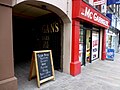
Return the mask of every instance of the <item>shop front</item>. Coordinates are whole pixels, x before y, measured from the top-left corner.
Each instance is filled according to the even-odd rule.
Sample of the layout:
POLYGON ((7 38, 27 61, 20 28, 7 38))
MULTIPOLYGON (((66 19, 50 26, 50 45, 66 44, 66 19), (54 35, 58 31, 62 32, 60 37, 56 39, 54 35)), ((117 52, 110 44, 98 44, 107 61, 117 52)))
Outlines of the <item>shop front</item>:
POLYGON ((72 22, 72 59, 71 68, 75 67, 74 68, 74 71, 71 70, 71 74, 76 75, 80 73, 81 71, 81 65, 86 65, 88 63, 92 63, 93 60, 101 59, 104 60, 106 59, 106 29, 110 28, 109 27, 110 20, 105 16, 103 15, 97 10, 90 5, 85 2, 82 0, 73 0, 73 5, 72 20, 73 24, 72 22))
POLYGON ((108 13, 107 12, 107 17, 110 19, 111 23, 110 22, 110 27, 106 33, 107 33, 107 34, 106 38, 107 36, 106 41, 106 49, 114 49, 114 53, 115 51, 117 53, 119 50, 119 33, 120 27, 119 29, 120 23, 119 18, 116 16, 112 14, 108 13))

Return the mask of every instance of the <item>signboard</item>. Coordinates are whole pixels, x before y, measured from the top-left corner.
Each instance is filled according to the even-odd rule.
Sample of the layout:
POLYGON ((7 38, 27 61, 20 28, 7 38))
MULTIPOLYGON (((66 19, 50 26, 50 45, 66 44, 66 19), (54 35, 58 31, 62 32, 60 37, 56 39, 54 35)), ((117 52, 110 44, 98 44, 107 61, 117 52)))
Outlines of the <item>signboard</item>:
POLYGON ((106 59, 113 60, 114 60, 114 49, 107 49, 106 59))
POLYGON ((30 69, 30 75, 29 79, 31 80, 31 78, 37 76, 38 87, 40 87, 40 83, 42 83, 52 79, 54 80, 55 79, 54 74, 54 72, 53 63, 51 50, 43 50, 41 51, 35 51, 33 52, 32 61, 30 69))
POLYGON ((107 5, 118 4, 120 4, 120 0, 107 0, 107 5))
MULTIPOLYGON (((95 11, 92 11, 94 10, 89 7, 85 6, 84 5, 84 10, 81 11, 81 16, 88 19, 89 20, 93 21, 101 25, 103 25, 107 27, 109 27, 109 22, 103 18, 104 17, 95 11)), ((82 6, 82 8, 83 8, 83 7, 82 6)))
POLYGON ((104 28, 109 28, 110 22, 110 21, 107 17, 103 15, 94 8, 86 3, 82 0, 76 0, 78 1, 73 1, 73 11, 72 18, 81 19, 89 22, 95 24, 104 28))
POLYGON ((94 5, 101 5, 107 2, 105 1, 107 0, 94 0, 94 5))
POLYGON ((106 4, 107 3, 101 5, 101 13, 106 14, 107 8, 106 4))
POLYGON ((120 0, 116 0, 116 4, 120 4, 120 0))

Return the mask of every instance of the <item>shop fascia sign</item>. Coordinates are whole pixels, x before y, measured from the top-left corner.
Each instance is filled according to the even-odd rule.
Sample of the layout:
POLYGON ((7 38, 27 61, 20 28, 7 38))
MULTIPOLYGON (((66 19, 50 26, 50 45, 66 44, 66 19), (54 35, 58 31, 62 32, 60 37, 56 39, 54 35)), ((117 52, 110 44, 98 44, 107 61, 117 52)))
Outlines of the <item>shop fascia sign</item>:
POLYGON ((107 5, 119 4, 120 4, 120 0, 107 0, 107 5))
POLYGON ((106 0, 96 0, 98 1, 95 0, 94 2, 94 6, 98 5, 102 5, 102 4, 106 3, 106 0))
POLYGON ((98 23, 106 26, 109 27, 109 22, 103 18, 95 12, 93 12, 90 8, 86 7, 85 8, 83 12, 81 12, 81 15, 89 19, 98 23))

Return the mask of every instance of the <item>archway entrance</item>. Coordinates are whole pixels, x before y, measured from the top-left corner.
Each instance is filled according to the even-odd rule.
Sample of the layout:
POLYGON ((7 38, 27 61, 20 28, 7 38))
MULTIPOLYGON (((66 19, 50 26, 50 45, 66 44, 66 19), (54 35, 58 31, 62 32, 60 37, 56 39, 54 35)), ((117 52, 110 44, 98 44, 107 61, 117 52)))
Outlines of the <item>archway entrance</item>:
MULTIPOLYGON (((63 23, 61 19, 54 13, 46 9, 46 6, 41 4, 40 2, 35 3, 27 2, 23 2, 13 7, 13 45, 15 70, 15 74, 18 73, 24 74, 20 71, 25 72, 29 75, 30 64, 31 62, 32 53, 33 51, 42 50, 52 50, 52 52, 54 67, 55 69, 61 71, 63 70, 63 54, 62 56, 63 50, 63 23)), ((19 80, 19 76, 23 76, 21 75, 17 75, 18 80, 19 80)))

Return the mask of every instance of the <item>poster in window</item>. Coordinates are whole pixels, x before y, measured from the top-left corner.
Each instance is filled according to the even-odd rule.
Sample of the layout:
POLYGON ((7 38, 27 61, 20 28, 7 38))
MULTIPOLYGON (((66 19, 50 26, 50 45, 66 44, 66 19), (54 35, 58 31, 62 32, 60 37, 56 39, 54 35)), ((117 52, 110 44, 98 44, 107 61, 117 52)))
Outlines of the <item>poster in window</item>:
POLYGON ((98 49, 99 43, 99 33, 95 31, 92 31, 92 60, 94 60, 98 58, 98 51, 99 47, 98 49))

